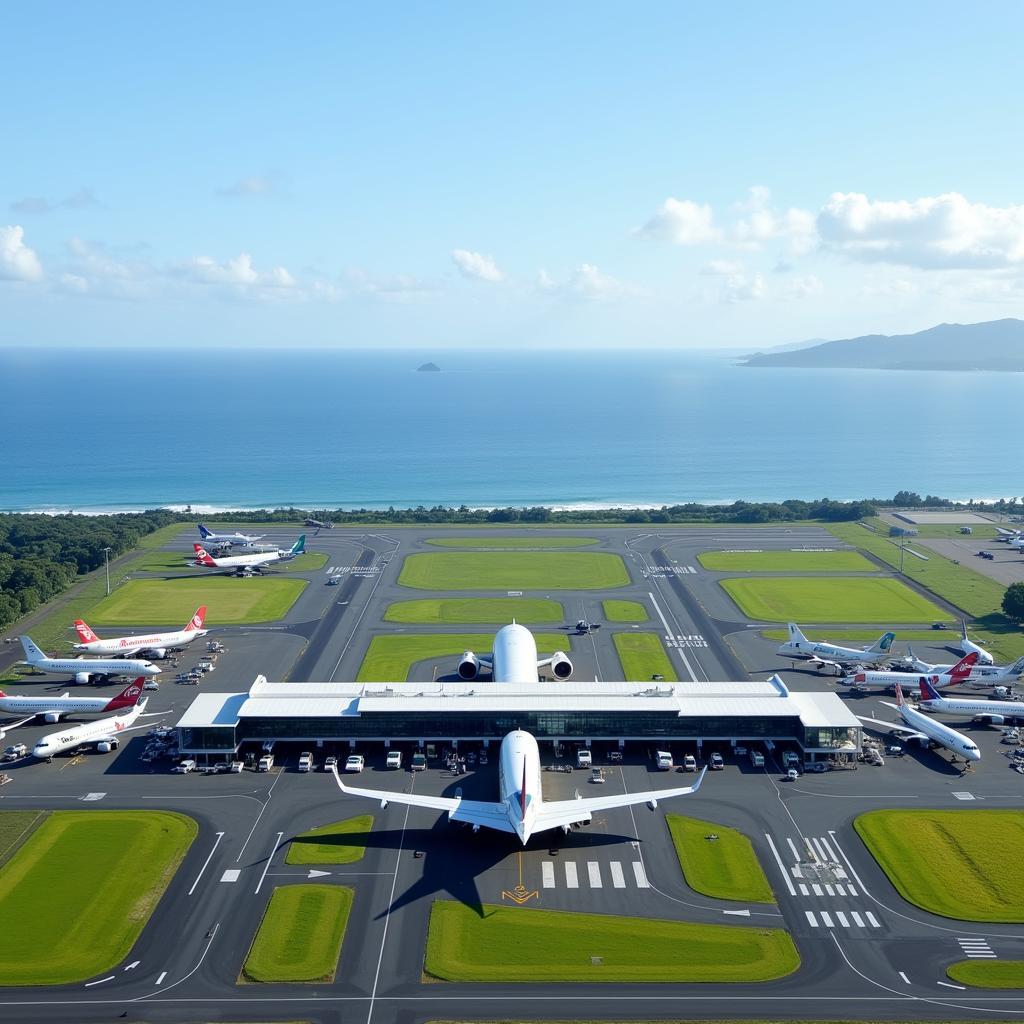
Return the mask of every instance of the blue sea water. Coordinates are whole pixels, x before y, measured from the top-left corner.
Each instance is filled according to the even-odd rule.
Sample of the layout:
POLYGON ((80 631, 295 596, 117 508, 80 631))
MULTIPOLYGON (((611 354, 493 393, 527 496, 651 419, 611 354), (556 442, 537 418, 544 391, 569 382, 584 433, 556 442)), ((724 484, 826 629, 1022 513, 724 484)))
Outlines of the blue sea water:
POLYGON ((1024 377, 1013 374, 743 368, 729 358, 669 352, 401 351, 317 352, 9 350, 0 354, 3 389, 0 509, 110 510, 191 504, 195 509, 293 504, 311 508, 434 504, 575 506, 890 496, 904 488, 961 499, 1024 494, 1024 450, 1017 427, 1024 377), (442 373, 415 372, 428 357, 442 366, 442 373))

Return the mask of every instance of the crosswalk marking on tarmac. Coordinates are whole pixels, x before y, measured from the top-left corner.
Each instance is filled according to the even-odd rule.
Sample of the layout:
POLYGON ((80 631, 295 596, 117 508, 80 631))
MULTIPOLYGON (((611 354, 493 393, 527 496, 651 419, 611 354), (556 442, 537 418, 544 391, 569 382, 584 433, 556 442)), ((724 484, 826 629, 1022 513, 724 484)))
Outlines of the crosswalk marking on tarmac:
POLYGON ((555 883, 554 864, 550 861, 542 861, 542 884, 543 888, 555 888, 555 883))
POLYGON ((836 917, 842 927, 850 927, 846 916, 844 912, 840 911, 835 911, 836 917))
POLYGON ((831 928, 833 927, 832 919, 829 913, 825 911, 819 911, 822 920, 826 927, 831 928))
POLYGON ((835 910, 831 913, 820 910, 816 912, 811 910, 804 910, 805 916, 810 926, 816 928, 822 924, 828 928, 842 927, 847 928, 853 927, 864 928, 869 926, 873 928, 880 928, 881 924, 871 912, 865 912, 866 922, 860 913, 852 910, 847 912, 835 910), (833 922, 832 913, 836 918, 833 922), (853 919, 851 924, 849 917, 853 919))
POLYGON ((957 941, 964 953, 969 958, 996 958, 996 954, 985 939, 973 938, 958 938, 957 941))
POLYGON ((617 861, 610 862, 610 869, 612 880, 613 888, 626 888, 626 883, 622 869, 621 863, 617 861))
POLYGON ((633 861, 633 868, 636 884, 638 888, 650 888, 642 862, 638 861, 633 861))
POLYGON ((855 911, 850 911, 851 915, 857 927, 864 927, 864 923, 859 912, 855 911))
POLYGON ((877 919, 872 912, 866 910, 865 916, 872 927, 880 927, 880 924, 877 919))
MULTIPOLYGON (((581 879, 580 863, 570 860, 562 862, 565 887, 569 889, 579 889, 586 886, 592 889, 603 889, 604 881, 600 862, 594 861, 585 862, 586 875, 585 880, 581 879)), ((559 881, 556 871, 557 862, 544 859, 541 863, 541 884, 543 889, 554 889, 558 887, 559 881)), ((610 874, 612 887, 616 889, 628 888, 627 878, 622 862, 612 860, 607 866, 610 874)), ((650 887, 641 861, 634 861, 632 865, 633 875, 637 888, 645 889, 650 887)))
POLYGON ((571 861, 566 861, 564 867, 565 867, 566 883, 567 888, 575 889, 579 887, 576 863, 571 861))
POLYGON ((587 862, 587 866, 589 883, 592 888, 600 888, 603 886, 599 863, 597 862, 587 862))
POLYGON ((818 927, 818 922, 816 917, 813 911, 807 910, 805 914, 810 925, 816 928, 818 927))
POLYGON ((799 887, 802 896, 809 896, 809 890, 806 884, 800 882, 799 887))

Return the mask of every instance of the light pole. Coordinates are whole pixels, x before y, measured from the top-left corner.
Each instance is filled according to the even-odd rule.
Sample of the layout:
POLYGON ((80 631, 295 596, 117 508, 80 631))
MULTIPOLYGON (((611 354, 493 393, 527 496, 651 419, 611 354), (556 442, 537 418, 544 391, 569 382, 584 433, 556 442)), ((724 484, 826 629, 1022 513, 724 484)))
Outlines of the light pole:
POLYGON ((112 549, 108 546, 103 549, 105 557, 106 590, 106 596, 110 597, 109 557, 109 553, 112 549))
POLYGON ((900 555, 899 574, 903 575, 904 553, 906 540, 905 535, 901 537, 900 551, 900 555))

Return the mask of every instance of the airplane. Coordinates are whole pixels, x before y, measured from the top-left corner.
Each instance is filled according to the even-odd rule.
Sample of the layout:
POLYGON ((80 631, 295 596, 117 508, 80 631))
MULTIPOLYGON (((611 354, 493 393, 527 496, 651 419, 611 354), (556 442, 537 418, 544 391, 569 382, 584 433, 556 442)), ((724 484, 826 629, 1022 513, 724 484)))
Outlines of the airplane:
POLYGON ((214 533, 201 523, 197 525, 201 536, 201 540, 204 545, 218 549, 224 549, 234 547, 251 548, 266 535, 251 536, 240 533, 222 534, 214 533))
POLYGON ((86 685, 92 676, 108 677, 113 676, 151 676, 160 674, 161 669, 147 660, 135 659, 50 658, 27 636, 19 636, 26 656, 24 663, 46 673, 71 673, 76 684, 86 685))
MULTIPOLYGON (((876 671, 864 670, 843 678, 841 682, 855 689, 861 690, 873 687, 892 688, 895 684, 907 682, 907 673, 896 671, 876 671)), ((971 653, 944 672, 933 677, 937 686, 951 686, 960 684, 970 678, 971 670, 978 658, 977 653, 971 653)))
POLYGON ((305 534, 303 534, 289 550, 277 549, 266 552, 215 558, 206 551, 201 544, 194 544, 195 558, 191 565, 197 567, 231 570, 232 574, 240 576, 250 576, 255 573, 262 574, 265 566, 275 562, 289 560, 305 552, 305 534))
POLYGON ((924 744, 934 743, 951 751, 954 755, 959 754, 968 762, 978 761, 982 758, 978 746, 966 736, 914 709, 905 702, 900 683, 895 683, 896 705, 886 701, 879 702, 886 706, 897 710, 904 722, 904 726, 863 716, 856 716, 863 721, 902 734, 904 739, 924 744))
POLYGON ((997 526, 995 529, 998 535, 996 541, 1007 543, 1012 542, 1019 542, 1022 537, 1022 531, 1017 529, 1009 530, 997 526))
POLYGON ((499 753, 499 800, 494 802, 466 800, 461 797, 435 797, 413 793, 366 789, 346 786, 339 775, 336 765, 331 767, 339 787, 344 794, 380 801, 382 808, 391 802, 447 812, 449 820, 471 824, 475 833, 482 827, 517 835, 524 847, 533 834, 560 827, 567 833, 575 823, 590 823, 594 812, 648 802, 653 810, 659 801, 697 793, 707 771, 706 766, 692 786, 660 790, 557 801, 543 801, 539 751, 535 736, 518 728, 503 737, 499 753))
POLYGON ((925 677, 921 677, 919 683, 921 696, 919 706, 929 711, 940 712, 957 716, 968 716, 989 725, 1004 725, 1008 719, 1024 719, 1024 702, 950 698, 942 696, 935 688, 933 682, 925 677))
POLYGON ((304 522, 304 525, 311 528, 315 528, 318 532, 323 529, 334 529, 334 523, 329 521, 321 521, 311 517, 307 517, 304 522))
MULTIPOLYGON (((1008 666, 984 665, 979 660, 973 665, 967 682, 974 686, 1015 682, 1024 672, 1024 656, 1008 666)), ((906 661, 916 673, 929 675, 946 673, 954 666, 947 664, 933 664, 925 662, 915 656, 909 644, 908 646, 909 655, 906 661)))
POLYGON ((548 658, 539 659, 534 638, 530 630, 514 622, 498 631, 495 637, 492 655, 480 656, 465 650, 458 664, 458 674, 463 680, 470 681, 477 678, 481 670, 490 670, 493 682, 530 683, 539 682, 538 669, 549 666, 557 679, 567 679, 573 671, 573 664, 564 652, 558 651, 548 658))
POLYGON ((785 657, 818 660, 828 659, 842 663, 869 663, 876 662, 888 656, 895 634, 887 631, 868 649, 857 649, 838 646, 825 641, 817 642, 809 641, 796 624, 788 623, 789 640, 777 649, 777 654, 785 657))
POLYGON ((138 677, 113 698, 101 697, 73 697, 67 692, 58 697, 38 697, 26 695, 7 694, 0 689, 0 712, 26 715, 20 721, 5 724, 0 729, 0 739, 4 738, 8 730, 25 724, 41 714, 45 723, 57 723, 65 714, 115 711, 134 705, 143 692, 144 677, 138 677))
POLYGON ((994 665, 994 659, 992 655, 983 648, 968 639, 966 621, 961 619, 961 637, 959 641, 954 643, 961 654, 976 653, 979 655, 979 663, 986 665, 994 665))
POLYGON ((33 748, 32 753, 34 757, 49 761, 57 754, 87 744, 94 744, 98 752, 106 753, 118 747, 120 733, 145 728, 145 725, 134 726, 135 721, 144 711, 148 698, 142 695, 131 709, 113 717, 77 725, 63 732, 49 734, 40 738, 33 748))
POLYGON ((162 659, 167 656, 167 648, 187 644, 195 639, 206 635, 208 631, 203 628, 207 607, 202 605, 180 631, 166 633, 124 637, 101 640, 83 620, 76 619, 74 625, 81 642, 72 646, 75 650, 96 654, 120 655, 129 656, 137 654, 146 654, 151 658, 162 659))

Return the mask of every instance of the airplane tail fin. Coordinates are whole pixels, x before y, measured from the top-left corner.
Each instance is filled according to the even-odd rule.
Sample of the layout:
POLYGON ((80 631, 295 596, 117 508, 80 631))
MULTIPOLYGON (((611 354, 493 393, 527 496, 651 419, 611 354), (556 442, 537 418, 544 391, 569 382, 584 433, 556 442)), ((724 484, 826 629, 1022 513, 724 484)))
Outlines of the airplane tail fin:
POLYGON ((100 639, 89 626, 82 620, 76 619, 74 623, 74 627, 79 638, 82 643, 91 643, 100 639))
POLYGON ((1011 678, 1015 678, 1024 673, 1024 657, 1021 657, 1011 665, 1010 665, 1006 671, 1011 678))
POLYGON ((204 623, 207 610, 207 606, 200 606, 193 616, 184 627, 182 631, 198 630, 202 629, 204 623))
POLYGON ((789 641, 807 642, 807 639, 796 623, 789 623, 788 625, 789 641))
POLYGON ((966 655, 951 668, 949 673, 950 677, 953 682, 960 682, 969 677, 973 666, 978 660, 978 656, 977 652, 972 652, 966 655))
POLYGON ((34 664, 40 661, 45 660, 46 656, 42 650, 35 644, 30 637, 24 635, 19 638, 24 650, 26 657, 26 661, 30 664, 34 664))
POLYGON ((902 688, 898 681, 895 685, 895 691, 897 707, 901 709, 904 705, 904 698, 902 688))
POLYGON ((144 677, 139 677, 127 685, 122 691, 112 698, 103 710, 112 711, 134 706, 143 695, 143 689, 144 677))
POLYGON ((202 523, 197 524, 202 539, 205 540, 213 535, 212 531, 205 527, 202 523))
POLYGON ((521 817, 525 819, 527 800, 526 790, 527 778, 527 760, 524 755, 523 764, 523 770, 520 795, 520 803, 521 817))
POLYGON ((966 641, 968 638, 966 620, 962 619, 961 622, 961 638, 966 641))
POLYGON ((920 691, 922 700, 941 700, 941 696, 935 688, 933 682, 939 677, 934 677, 930 680, 926 677, 922 676, 919 680, 920 691))
POLYGON ((868 653, 883 654, 890 652, 892 643, 896 635, 892 632, 886 632, 880 637, 870 649, 868 653))
POLYGON ((213 559, 201 544, 195 543, 194 548, 196 557, 195 559, 198 563, 206 566, 215 567, 216 564, 213 559))
POLYGON ((306 535, 302 533, 290 550, 291 555, 296 555, 304 553, 305 547, 306 535))

